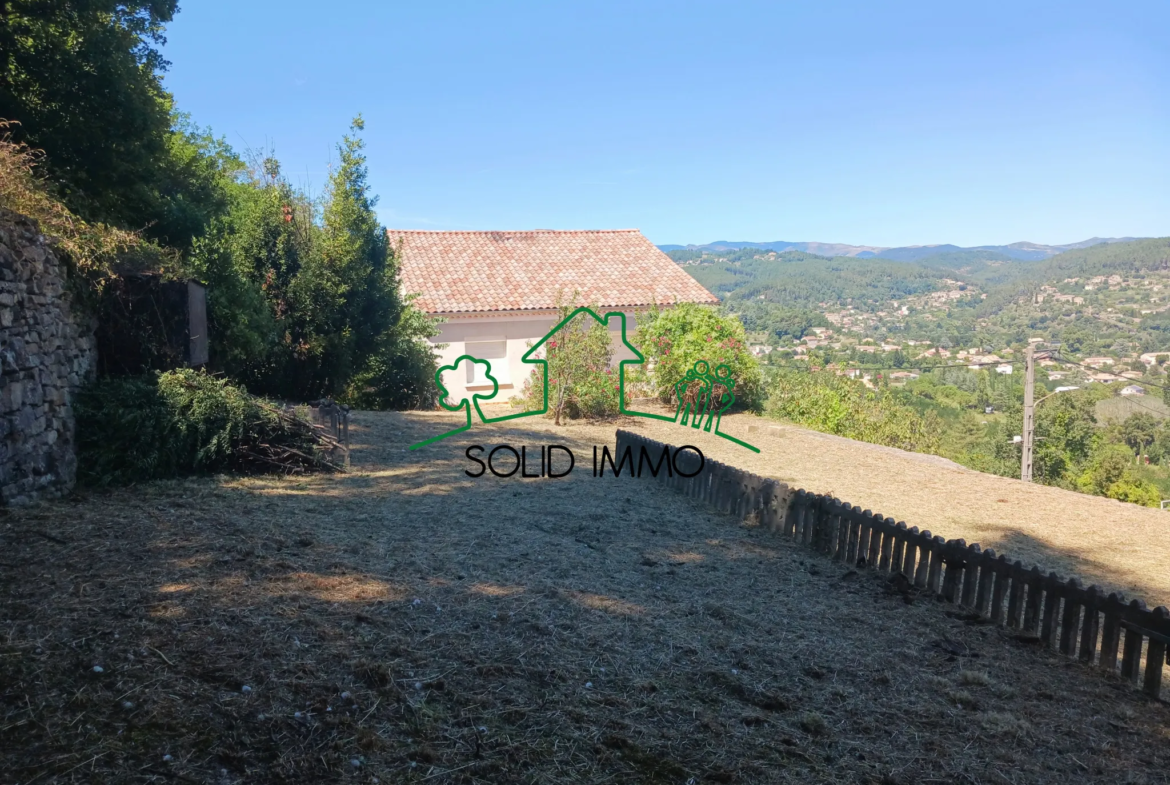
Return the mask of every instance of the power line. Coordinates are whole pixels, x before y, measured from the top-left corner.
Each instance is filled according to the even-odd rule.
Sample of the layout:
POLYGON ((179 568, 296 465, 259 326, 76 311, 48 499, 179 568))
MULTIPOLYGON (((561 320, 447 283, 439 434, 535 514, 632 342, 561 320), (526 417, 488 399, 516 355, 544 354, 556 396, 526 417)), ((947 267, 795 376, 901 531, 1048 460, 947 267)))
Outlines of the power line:
MULTIPOLYGON (((1061 358, 1060 362, 1073 365, 1087 370, 1091 370, 1096 372, 1105 374, 1123 380, 1138 383, 1133 379, 1113 372, 1100 370, 1074 361, 1061 358)), ((1165 390, 1170 388, 1167 386, 1143 381, 1140 386, 1147 386, 1165 390)))

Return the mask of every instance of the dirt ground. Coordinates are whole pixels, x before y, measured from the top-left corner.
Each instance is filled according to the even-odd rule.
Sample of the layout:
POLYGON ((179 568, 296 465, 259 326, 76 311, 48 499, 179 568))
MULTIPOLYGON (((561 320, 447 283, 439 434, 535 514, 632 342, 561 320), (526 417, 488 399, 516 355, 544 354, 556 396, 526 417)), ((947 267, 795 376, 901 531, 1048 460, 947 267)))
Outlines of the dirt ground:
MULTIPOLYGON (((874 575, 832 564, 767 531, 719 514, 646 481, 591 477, 592 446, 613 443, 614 424, 559 428, 533 418, 474 430, 412 453, 406 446, 449 427, 443 414, 356 414, 353 471, 343 476, 191 480, 99 493, 7 512, 0 519, 0 782, 702 783, 1165 782, 1170 759, 1170 708, 1101 673, 1023 643, 931 599, 904 597, 874 575), (470 478, 467 445, 568 445, 577 468, 564 479, 470 478)), ((931 511, 923 483, 940 469, 925 464, 908 489, 881 494, 877 478, 892 477, 891 458, 857 457, 853 467, 874 485, 853 481, 827 441, 751 435, 765 450, 758 458, 727 443, 734 455, 769 463, 775 475, 904 517, 931 511)), ((719 455, 723 442, 700 435, 690 442, 719 455)), ((665 423, 658 438, 680 441, 665 423)), ((658 430, 644 420, 622 426, 658 430)))

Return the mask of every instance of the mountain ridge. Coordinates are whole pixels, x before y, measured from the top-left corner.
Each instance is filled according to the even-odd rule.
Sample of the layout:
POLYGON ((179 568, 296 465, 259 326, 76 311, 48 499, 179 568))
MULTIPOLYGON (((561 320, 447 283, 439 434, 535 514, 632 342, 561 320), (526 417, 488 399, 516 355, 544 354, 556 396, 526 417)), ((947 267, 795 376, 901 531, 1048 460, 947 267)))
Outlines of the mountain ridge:
POLYGON ((806 241, 795 242, 785 241, 758 242, 721 240, 701 245, 682 245, 666 244, 657 246, 664 251, 688 250, 714 252, 736 250, 749 247, 780 252, 793 250, 816 254, 820 256, 866 258, 880 257, 897 261, 910 261, 935 255, 967 251, 984 251, 1002 254, 1008 257, 1024 261, 1037 261, 1047 259, 1070 250, 1074 250, 1102 244, 1148 239, 1131 237, 1109 238, 1093 237, 1079 242, 1060 245, 1048 245, 1022 241, 1006 245, 987 245, 964 247, 951 244, 941 244, 887 247, 806 241))

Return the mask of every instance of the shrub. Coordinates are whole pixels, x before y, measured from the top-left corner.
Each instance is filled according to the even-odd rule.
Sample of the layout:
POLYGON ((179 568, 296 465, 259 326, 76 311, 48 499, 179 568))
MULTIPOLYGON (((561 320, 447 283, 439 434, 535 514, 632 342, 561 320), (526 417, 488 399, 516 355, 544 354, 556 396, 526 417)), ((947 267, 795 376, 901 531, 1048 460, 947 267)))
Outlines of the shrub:
POLYGON ((317 450, 323 437, 306 421, 204 372, 185 369, 155 375, 101 379, 83 391, 75 400, 80 482, 90 485, 113 485, 217 471, 303 471, 331 466, 317 450))
MULTIPOLYGON (((549 338, 545 346, 549 382, 548 413, 559 426, 561 418, 601 418, 619 413, 619 372, 612 368, 612 344, 607 326, 582 313, 549 338)), ((536 366, 526 381, 519 401, 530 411, 544 406, 544 374, 541 366, 536 366)), ((576 308, 561 303, 558 307, 558 322, 564 320, 576 308)))
POLYGON ((936 452, 939 447, 938 433, 940 429, 932 412, 923 417, 913 409, 897 402, 892 396, 871 390, 860 381, 826 372, 778 372, 768 389, 767 416, 787 420, 825 432, 863 441, 919 452, 936 452))
POLYGON ((735 409, 759 410, 763 397, 763 376, 756 358, 748 350, 743 326, 736 318, 722 315, 713 307, 684 303, 668 309, 655 308, 639 314, 637 331, 632 342, 646 357, 647 363, 632 376, 633 380, 648 384, 653 394, 666 404, 673 400, 676 384, 697 361, 705 360, 711 368, 727 364, 734 380, 735 409))

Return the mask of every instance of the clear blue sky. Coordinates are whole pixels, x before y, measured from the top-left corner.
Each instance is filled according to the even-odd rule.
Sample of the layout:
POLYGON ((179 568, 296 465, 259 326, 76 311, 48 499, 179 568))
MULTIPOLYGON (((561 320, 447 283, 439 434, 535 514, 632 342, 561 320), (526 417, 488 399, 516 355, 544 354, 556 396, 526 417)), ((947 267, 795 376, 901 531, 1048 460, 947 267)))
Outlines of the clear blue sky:
POLYGON ((181 107, 238 148, 273 146, 288 174, 320 191, 337 141, 356 112, 364 114, 371 176, 383 223, 398 229, 640 228, 655 243, 702 243, 718 239, 817 241, 880 245, 925 244, 1067 243, 1093 236, 1170 235, 1170 4, 1164 0, 1028 2, 831 2, 564 2, 303 2, 299 0, 187 0, 168 32, 166 83, 181 107))

